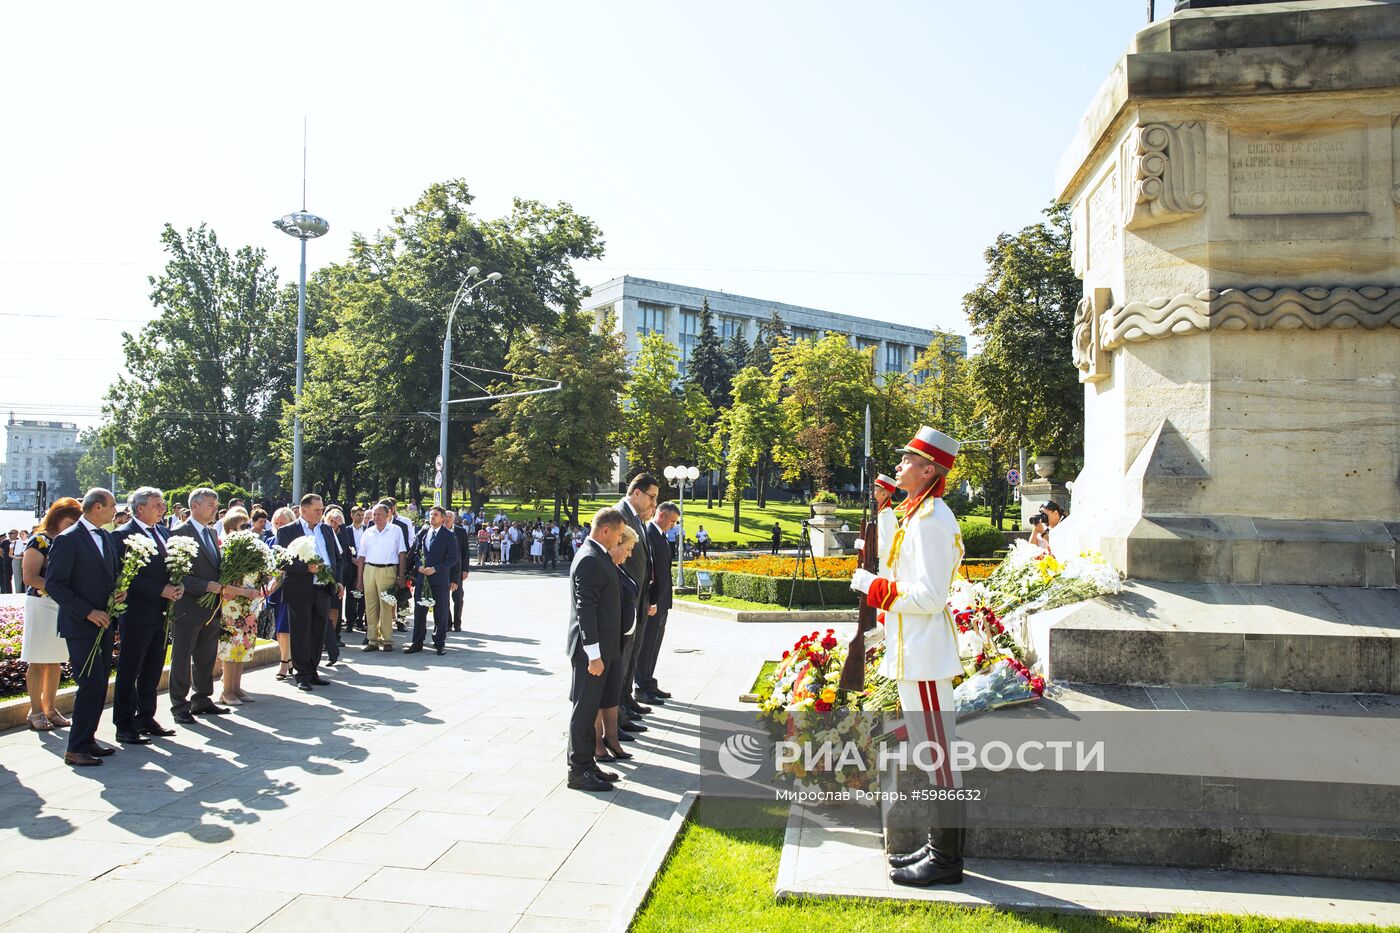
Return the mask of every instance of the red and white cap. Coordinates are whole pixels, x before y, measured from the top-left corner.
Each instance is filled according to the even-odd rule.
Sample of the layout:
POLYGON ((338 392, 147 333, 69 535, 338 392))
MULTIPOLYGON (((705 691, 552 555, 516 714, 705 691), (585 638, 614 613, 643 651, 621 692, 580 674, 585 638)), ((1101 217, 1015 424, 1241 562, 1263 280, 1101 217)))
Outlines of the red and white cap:
POLYGON ((914 454, 930 461, 949 468, 953 466, 960 447, 960 442, 926 425, 920 428, 915 436, 905 447, 900 449, 900 453, 914 454))
POLYGON ((885 474, 879 474, 874 481, 876 486, 884 489, 893 495, 897 490, 896 480, 885 474))

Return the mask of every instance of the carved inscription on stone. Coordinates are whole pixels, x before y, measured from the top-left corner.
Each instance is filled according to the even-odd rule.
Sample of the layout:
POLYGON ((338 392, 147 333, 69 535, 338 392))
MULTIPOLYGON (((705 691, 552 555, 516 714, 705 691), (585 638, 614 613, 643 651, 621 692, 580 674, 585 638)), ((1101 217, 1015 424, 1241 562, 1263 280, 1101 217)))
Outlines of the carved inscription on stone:
POLYGON ((1366 187, 1365 134, 1361 127, 1332 132, 1297 136, 1257 135, 1232 132, 1230 136, 1230 185, 1231 213, 1240 216, 1300 214, 1334 214, 1364 212, 1366 187))
POLYGON ((1119 218, 1121 211, 1117 169, 1115 166, 1088 198, 1088 265, 1090 269, 1098 268, 1116 253, 1120 235, 1119 218))

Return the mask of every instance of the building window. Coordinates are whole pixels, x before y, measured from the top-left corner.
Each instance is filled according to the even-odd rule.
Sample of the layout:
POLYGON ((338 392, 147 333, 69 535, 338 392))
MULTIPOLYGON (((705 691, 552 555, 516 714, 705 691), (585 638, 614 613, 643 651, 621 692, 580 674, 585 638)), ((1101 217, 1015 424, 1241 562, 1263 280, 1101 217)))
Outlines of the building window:
POLYGON ((811 341, 816 339, 816 333, 814 329, 810 328, 793 326, 791 329, 792 338, 795 342, 801 340, 811 341))
POLYGON ((886 355, 885 368, 887 372, 899 372, 903 371, 905 366, 904 355, 905 346, 898 344, 891 343, 886 345, 886 355))
POLYGON ((643 337, 651 333, 665 333, 665 327, 667 310, 667 306, 645 303, 639 303, 640 318, 637 332, 639 337, 643 337))
POLYGON ((689 309, 681 309, 681 323, 680 346, 681 353, 680 366, 680 373, 684 376, 694 348, 698 342, 701 326, 699 310, 689 309))
POLYGON ((725 316, 720 318, 720 326, 722 340, 728 341, 737 335, 743 335, 745 331, 744 318, 725 316))

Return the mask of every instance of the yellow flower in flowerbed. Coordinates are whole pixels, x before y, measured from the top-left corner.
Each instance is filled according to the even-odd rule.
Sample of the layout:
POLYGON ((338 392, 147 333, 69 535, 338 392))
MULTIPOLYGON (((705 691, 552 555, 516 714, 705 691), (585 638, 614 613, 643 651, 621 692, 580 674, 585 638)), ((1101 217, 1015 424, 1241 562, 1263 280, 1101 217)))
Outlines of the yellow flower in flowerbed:
MULTIPOLYGON (((772 577, 793 577, 796 561, 793 557, 770 556, 744 558, 703 558, 686 562, 687 568, 743 573, 772 577)), ((829 557, 817 558, 817 571, 823 579, 851 578, 857 566, 856 557, 847 557, 829 557)), ((812 557, 803 560, 803 567, 796 568, 799 579, 812 576, 812 557)))

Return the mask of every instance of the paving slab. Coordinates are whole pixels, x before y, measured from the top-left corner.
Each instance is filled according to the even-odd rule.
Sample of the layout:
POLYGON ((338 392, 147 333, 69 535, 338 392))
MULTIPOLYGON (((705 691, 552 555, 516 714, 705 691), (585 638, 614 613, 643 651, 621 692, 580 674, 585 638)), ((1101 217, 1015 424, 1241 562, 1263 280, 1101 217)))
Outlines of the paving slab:
MULTIPOLYGON (((670 818, 698 777, 696 726, 708 703, 732 708, 751 680, 758 658, 777 655, 803 626, 746 626, 673 612, 658 673, 676 700, 655 710, 616 791, 596 797, 564 789, 569 665, 562 648, 568 582, 563 576, 474 574, 468 589, 465 632, 451 634, 447 656, 358 652, 353 636, 341 664, 326 672, 335 685, 305 695, 274 679, 274 668, 248 672, 243 685, 258 699, 221 717, 205 717, 148 747, 124 748, 91 772, 62 765, 63 735, 12 730, 0 734, 0 924, 34 920, 54 929, 67 904, 80 902, 91 928, 210 930, 334 929, 344 931, 555 929, 581 909, 575 932, 624 924, 680 823, 670 818)), ((98 739, 115 744, 108 711, 98 739)))

